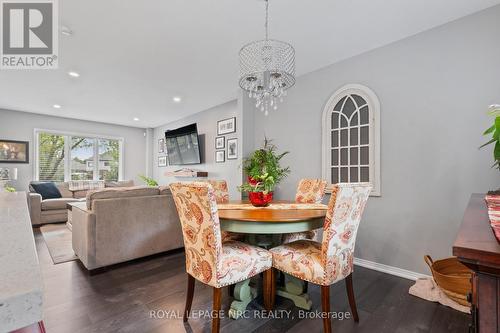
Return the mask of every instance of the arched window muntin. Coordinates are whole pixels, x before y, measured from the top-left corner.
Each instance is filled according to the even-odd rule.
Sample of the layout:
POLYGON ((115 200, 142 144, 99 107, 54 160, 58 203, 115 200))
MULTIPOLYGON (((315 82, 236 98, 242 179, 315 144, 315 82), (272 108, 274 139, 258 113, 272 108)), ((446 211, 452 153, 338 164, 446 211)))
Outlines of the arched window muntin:
POLYGON ((371 182, 373 186, 372 195, 379 196, 380 194, 380 103, 374 92, 367 87, 357 84, 349 84, 336 91, 329 99, 325 105, 323 113, 323 136, 322 140, 323 160, 323 177, 331 183, 344 182, 371 182))

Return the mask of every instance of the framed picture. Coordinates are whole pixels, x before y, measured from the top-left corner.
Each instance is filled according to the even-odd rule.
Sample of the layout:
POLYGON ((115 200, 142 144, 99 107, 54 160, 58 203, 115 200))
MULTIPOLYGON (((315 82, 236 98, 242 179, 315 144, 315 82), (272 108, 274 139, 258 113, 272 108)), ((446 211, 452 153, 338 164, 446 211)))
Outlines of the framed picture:
POLYGON ((1 140, 0 141, 0 163, 29 163, 29 141, 1 140))
POLYGON ((236 132, 236 117, 231 117, 233 118, 228 118, 217 122, 217 135, 222 135, 236 132))
POLYGON ((215 138, 215 145, 216 149, 224 149, 225 147, 225 138, 224 136, 220 136, 215 138))
POLYGON ((7 168, 0 168, 0 181, 5 180, 10 180, 9 171, 9 169, 7 168))
POLYGON ((165 151, 165 138, 164 140, 163 138, 158 140, 158 153, 164 153, 165 151))
POLYGON ((158 167, 163 167, 167 166, 167 157, 165 156, 159 156, 158 159, 158 167))
POLYGON ((216 163, 220 163, 225 162, 225 151, 223 150, 219 150, 221 151, 216 151, 216 163))
POLYGON ((228 149, 227 155, 227 159, 229 160, 233 159, 237 159, 238 153, 238 139, 236 138, 232 138, 234 139, 228 139, 227 142, 227 151, 228 149))

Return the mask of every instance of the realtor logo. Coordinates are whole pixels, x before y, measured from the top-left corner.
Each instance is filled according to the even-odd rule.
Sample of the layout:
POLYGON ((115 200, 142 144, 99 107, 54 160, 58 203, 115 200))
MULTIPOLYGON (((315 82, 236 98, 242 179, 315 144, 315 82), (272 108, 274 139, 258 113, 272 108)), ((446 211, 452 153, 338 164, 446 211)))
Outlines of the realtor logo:
POLYGON ((57 0, 33 0, 29 1, 11 0, 0 0, 1 34, 0 32, 1 44, 0 49, 1 55, 0 69, 56 69, 58 66, 58 32, 57 0))

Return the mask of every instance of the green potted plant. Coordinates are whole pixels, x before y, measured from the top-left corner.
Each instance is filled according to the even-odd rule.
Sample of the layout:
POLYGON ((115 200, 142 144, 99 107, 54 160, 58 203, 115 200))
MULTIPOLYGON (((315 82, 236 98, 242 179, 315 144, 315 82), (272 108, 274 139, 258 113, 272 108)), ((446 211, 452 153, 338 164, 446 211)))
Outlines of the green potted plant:
POLYGON ((277 147, 269 141, 266 137, 263 147, 255 151, 248 157, 243 160, 243 169, 248 178, 248 182, 239 187, 240 192, 248 192, 249 199, 254 206, 263 207, 269 205, 272 200, 275 187, 291 172, 289 167, 284 168, 280 166, 280 160, 290 152, 277 153, 277 147))
MULTIPOLYGON (((494 117, 493 125, 486 130, 482 135, 491 135, 491 139, 484 144, 479 147, 482 148, 489 145, 494 144, 493 155, 494 162, 491 168, 498 168, 500 171, 500 105, 490 105, 488 113, 494 117)), ((500 191, 495 191, 494 195, 495 194, 499 195, 500 191)))
POLYGON ((139 175, 139 178, 145 182, 147 186, 152 187, 158 186, 158 182, 154 179, 153 178, 142 175, 139 175))

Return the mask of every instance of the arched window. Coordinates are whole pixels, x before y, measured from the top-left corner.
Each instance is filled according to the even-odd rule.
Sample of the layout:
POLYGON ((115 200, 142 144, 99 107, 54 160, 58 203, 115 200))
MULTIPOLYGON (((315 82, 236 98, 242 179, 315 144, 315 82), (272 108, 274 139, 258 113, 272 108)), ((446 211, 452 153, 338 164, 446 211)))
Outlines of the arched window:
POLYGON ((323 178, 333 184, 341 182, 370 182, 373 186, 372 195, 380 196, 380 104, 376 95, 367 87, 356 84, 351 84, 343 87, 334 93, 326 103, 323 113, 323 136, 322 140, 323 156, 323 178))

